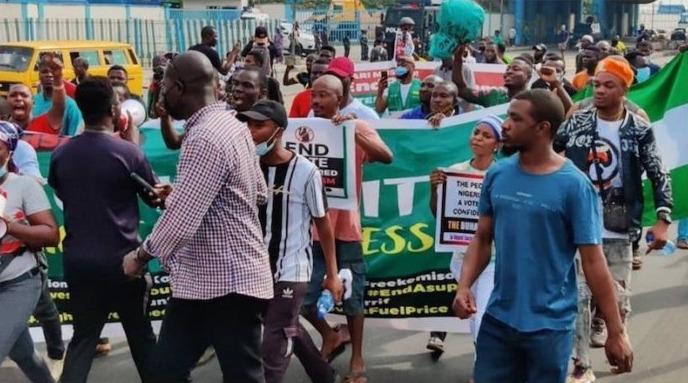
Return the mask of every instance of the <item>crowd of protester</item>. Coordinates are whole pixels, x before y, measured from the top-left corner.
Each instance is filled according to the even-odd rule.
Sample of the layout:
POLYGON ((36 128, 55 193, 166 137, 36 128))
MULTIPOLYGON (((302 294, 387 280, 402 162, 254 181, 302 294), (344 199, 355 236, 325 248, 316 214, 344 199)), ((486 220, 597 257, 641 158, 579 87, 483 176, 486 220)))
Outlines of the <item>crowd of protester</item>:
MULTIPOLYGON (((476 236, 466 253, 454 253, 449 266, 459 285, 452 308, 460 318, 468 318, 476 353, 473 375, 476 382, 593 382, 589 347, 605 347, 609 361, 619 373, 631 371, 634 357, 625 324, 631 312, 631 270, 642 265, 638 252, 643 201, 642 174, 651 181, 657 216, 651 247, 659 250, 666 242, 672 204, 671 186, 647 114, 625 98, 630 86, 647 80, 660 69, 651 62, 652 46, 643 41, 625 56, 619 40, 594 42, 590 35, 581 37, 574 81, 568 82, 563 54, 570 35, 561 29, 557 55, 538 43, 531 53, 509 58, 501 34, 456 49, 453 57, 442 61, 435 73, 422 79, 415 77, 416 55, 394 55, 393 78, 381 77, 373 109, 351 96, 356 73, 346 44, 343 57, 323 38, 318 52, 306 58, 306 71, 291 75, 294 66, 288 63, 281 83, 274 78, 274 65, 282 60, 281 41, 271 42, 265 28, 258 26, 253 40, 242 49, 238 45, 222 60, 215 49, 219 39, 213 27, 202 28, 201 42, 182 54, 157 56, 145 114, 160 121, 162 138, 170 150, 181 149, 175 184, 160 183, 141 149, 138 127, 119 105, 128 100, 145 101, 129 92, 127 69, 112 65, 106 77, 88 76, 89 63, 81 57, 74 61, 74 82, 64 82, 63 63, 50 53, 43 56, 38 66, 42 91, 35 96, 26 85, 13 85, 1 106, 0 139, 0 196, 6 200, 0 269, 0 361, 11 357, 32 382, 86 382, 96 352, 105 354, 112 348, 101 334, 110 312, 118 312, 139 377, 146 382, 188 381, 191 370, 216 352, 224 381, 282 383, 293 353, 314 383, 334 382, 337 374, 330 364, 349 344, 353 352, 342 382, 365 383, 368 377, 363 353, 365 269, 360 212, 328 208, 318 167, 284 146, 283 137, 289 118, 324 118, 336 124, 354 121, 356 186, 360 193, 365 163, 390 164, 395 158, 372 124, 382 117, 424 121, 437 129, 445 119, 479 108, 508 104, 506 120, 491 115, 477 122, 469 139, 473 157, 448 169, 484 175, 476 236), (59 231, 42 185, 46 179, 64 206, 64 275, 69 287, 74 333, 65 351, 57 308, 47 289, 47 264, 41 249, 59 244, 59 231), (171 276, 172 292, 157 339, 145 313, 152 281, 146 264, 156 258, 171 276), (53 151, 48 175, 41 175, 34 149, 20 138, 25 133, 72 137, 53 151), (476 91, 471 63, 506 64, 503 88, 476 91), (316 301, 325 288, 343 308, 347 324, 333 327, 316 313, 316 301), (149 236, 140 241, 138 200, 164 211, 149 236), (41 323, 49 351, 47 361, 36 354, 27 324, 31 314, 41 323), (303 86, 286 112, 280 86, 303 86), (352 270, 351 297, 343 300, 342 269, 352 270), (319 349, 300 321, 303 316, 322 338, 319 349), (595 99, 576 103, 570 97, 588 88, 595 99), (620 153, 611 165, 597 160, 609 152, 620 153), (624 210, 606 209, 622 195, 624 210), (132 178, 133 173, 153 187, 147 188, 132 178), (174 121, 186 121, 181 132, 174 121), (634 144, 620 145, 620 136, 634 144), (574 369, 568 373, 573 352, 574 369)), ((360 41, 370 62, 389 60, 379 38, 369 54, 366 39, 360 41)), ((436 189, 447 180, 443 170, 430 174, 432 214, 437 210, 436 189)), ((426 347, 441 356, 447 333, 432 332, 426 347)), ((679 239, 679 247, 688 248, 685 237, 679 239)))

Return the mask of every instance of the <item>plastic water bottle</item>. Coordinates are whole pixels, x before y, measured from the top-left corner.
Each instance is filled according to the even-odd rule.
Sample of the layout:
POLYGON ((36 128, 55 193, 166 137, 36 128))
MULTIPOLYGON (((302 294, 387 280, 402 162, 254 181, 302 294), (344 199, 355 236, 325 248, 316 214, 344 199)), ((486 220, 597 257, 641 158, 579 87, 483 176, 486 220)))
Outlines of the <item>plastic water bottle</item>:
POLYGON ((334 307, 334 300, 332 295, 329 290, 323 290, 317 302, 317 318, 324 318, 326 314, 330 312, 334 307))
MULTIPOLYGON (((660 254, 664 256, 673 256, 677 248, 676 245, 672 241, 668 240, 663 248, 661 249, 660 254)), ((653 234, 648 232, 646 236, 646 240, 649 246, 650 244, 650 247, 654 239, 653 234)))
MULTIPOLYGON (((334 308, 334 300, 332 295, 329 290, 323 290, 318 300, 316 305, 317 309, 317 314, 318 318, 322 318, 334 308)), ((341 281, 344 286, 344 293, 342 299, 346 300, 350 298, 352 293, 352 281, 353 277, 352 273, 350 269, 341 269, 338 274, 341 281)))

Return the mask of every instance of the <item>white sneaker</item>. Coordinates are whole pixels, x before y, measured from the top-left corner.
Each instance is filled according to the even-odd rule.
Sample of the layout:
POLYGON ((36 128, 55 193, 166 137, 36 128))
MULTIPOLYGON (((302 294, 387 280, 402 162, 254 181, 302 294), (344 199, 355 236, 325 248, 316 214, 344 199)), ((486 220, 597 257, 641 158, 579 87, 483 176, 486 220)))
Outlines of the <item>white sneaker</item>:
POLYGON ((591 329, 590 346, 596 348, 604 347, 607 339, 607 331, 605 323, 603 319, 597 318, 593 318, 591 325, 591 329))
POLYGON ((595 382, 596 378, 591 368, 587 368, 580 366, 575 366, 573 371, 571 375, 567 379, 566 383, 590 383, 595 382))
POLYGON ((64 364, 64 359, 57 360, 57 359, 46 358, 47 364, 50 371, 51 375, 55 381, 59 381, 60 378, 63 370, 64 364))

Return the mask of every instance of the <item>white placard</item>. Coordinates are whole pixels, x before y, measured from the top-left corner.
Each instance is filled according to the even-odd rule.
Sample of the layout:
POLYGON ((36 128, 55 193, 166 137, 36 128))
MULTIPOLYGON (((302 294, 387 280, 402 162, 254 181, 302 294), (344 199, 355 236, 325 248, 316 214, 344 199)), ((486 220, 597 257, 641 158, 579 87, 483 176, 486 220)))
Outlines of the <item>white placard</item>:
POLYGON ((445 171, 447 178, 445 183, 438 188, 435 248, 436 252, 444 252, 465 251, 473 237, 477 229, 479 215, 478 208, 484 175, 445 171))
POLYGON ((320 170, 329 208, 348 210, 357 210, 359 206, 356 191, 356 170, 355 153, 355 127, 353 122, 349 121, 337 126, 327 119, 314 118, 306 119, 289 119, 289 124, 283 135, 285 147, 311 160, 320 170))

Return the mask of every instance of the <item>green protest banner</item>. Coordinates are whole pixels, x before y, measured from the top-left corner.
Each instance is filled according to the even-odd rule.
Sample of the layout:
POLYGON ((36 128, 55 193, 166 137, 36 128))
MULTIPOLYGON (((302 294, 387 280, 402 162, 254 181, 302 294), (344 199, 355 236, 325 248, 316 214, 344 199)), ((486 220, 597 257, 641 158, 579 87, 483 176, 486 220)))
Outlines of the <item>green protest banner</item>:
MULTIPOLYGON (((391 165, 365 164, 361 194, 363 248, 367 269, 366 313, 367 323, 412 330, 467 331, 467 324, 456 319, 451 312, 451 304, 457 284, 448 269, 451 254, 434 252, 435 220, 429 209, 429 173, 437 167, 447 167, 471 158, 468 138, 476 121, 488 115, 505 116, 508 104, 447 118, 440 129, 434 131, 423 121, 379 120, 373 124, 395 155, 391 165)), ((671 172, 675 204, 673 215, 675 219, 688 217, 688 202, 679 196, 688 195, 688 132, 685 125, 685 117, 688 110, 688 93, 684 91, 688 78, 688 52, 678 56, 657 75, 631 90, 629 97, 647 111, 651 119, 665 165, 671 172)), ((142 129, 143 149, 157 174, 162 180, 173 181, 179 153, 166 149, 158 129, 142 129)), ((69 297, 62 270, 62 247, 45 249, 49 263, 50 289, 66 324, 71 323, 72 318, 68 303, 69 297)), ((152 319, 161 319, 170 293, 169 280, 156 263, 151 263, 154 280, 149 313, 152 319)), ((24 139, 37 149, 42 173, 47 176, 52 149, 68 138, 26 135, 24 139)), ((141 236, 145 238, 161 213, 141 204, 141 236)), ((654 224, 654 211, 650 186, 646 180, 644 225, 654 224)), ((45 186, 64 238, 64 231, 61 205, 50 188, 45 186)), ((34 339, 43 338, 37 328, 32 328, 34 339)), ((117 317, 113 315, 110 320, 117 323, 117 317)), ((32 325, 38 325, 32 318, 32 325)))

